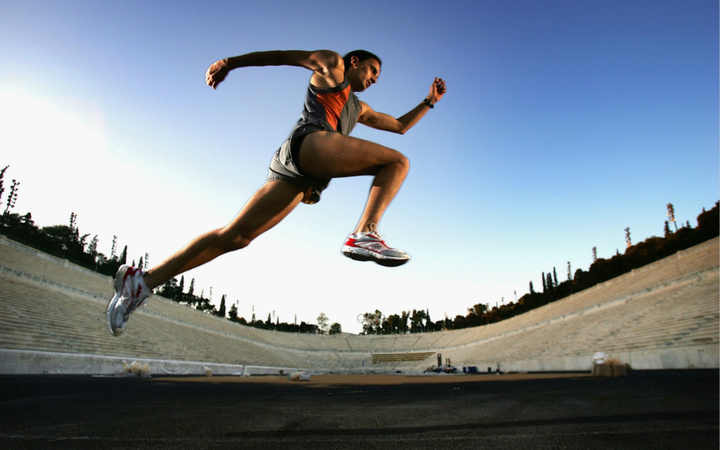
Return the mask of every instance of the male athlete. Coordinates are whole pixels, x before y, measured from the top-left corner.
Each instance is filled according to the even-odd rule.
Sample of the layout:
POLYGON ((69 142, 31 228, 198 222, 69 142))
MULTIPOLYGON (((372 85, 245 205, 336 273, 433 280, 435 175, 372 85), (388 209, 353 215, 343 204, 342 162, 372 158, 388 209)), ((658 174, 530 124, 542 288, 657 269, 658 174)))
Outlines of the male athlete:
POLYGON ((316 203, 332 178, 370 175, 374 177, 365 208, 359 222, 342 247, 343 254, 355 260, 372 261, 385 266, 400 266, 411 258, 403 251, 389 247, 379 234, 377 225, 403 182, 409 169, 409 160, 399 152, 372 142, 350 137, 350 133, 357 122, 378 129, 402 134, 414 126, 445 94, 446 87, 443 79, 435 78, 426 97, 409 112, 398 118, 375 111, 355 96, 354 92, 362 92, 378 81, 382 61, 374 54, 361 50, 351 52, 343 57, 331 50, 313 51, 278 51, 256 52, 217 61, 206 72, 206 83, 215 90, 231 71, 241 67, 282 65, 302 67, 312 71, 301 117, 286 140, 273 156, 266 183, 253 195, 234 219, 226 226, 199 236, 164 262, 143 274, 142 270, 122 265, 115 277, 115 294, 107 307, 107 323, 109 331, 116 336, 122 334, 131 312, 141 305, 156 287, 178 275, 208 262, 225 253, 246 247, 257 237, 280 222, 300 203, 316 203))

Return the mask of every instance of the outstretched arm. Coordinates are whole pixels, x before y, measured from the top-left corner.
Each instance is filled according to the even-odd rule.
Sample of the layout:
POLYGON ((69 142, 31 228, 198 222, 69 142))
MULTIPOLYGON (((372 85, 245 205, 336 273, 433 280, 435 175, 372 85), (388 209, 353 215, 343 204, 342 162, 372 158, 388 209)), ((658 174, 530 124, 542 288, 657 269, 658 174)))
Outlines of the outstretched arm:
POLYGON ((292 51, 271 51, 255 52, 220 60, 212 64, 206 72, 206 84, 214 89, 223 81, 230 71, 240 67, 263 66, 279 66, 283 65, 303 67, 313 71, 312 83, 322 88, 333 87, 344 80, 344 64, 341 55, 329 50, 305 51, 292 51))
POLYGON ((445 81, 439 78, 435 78, 431 86, 429 95, 420 104, 404 115, 398 118, 382 113, 375 111, 365 103, 361 101, 362 110, 360 115, 359 122, 370 127, 380 130, 403 134, 411 128, 426 114, 429 109, 443 97, 446 91, 446 86, 445 81))

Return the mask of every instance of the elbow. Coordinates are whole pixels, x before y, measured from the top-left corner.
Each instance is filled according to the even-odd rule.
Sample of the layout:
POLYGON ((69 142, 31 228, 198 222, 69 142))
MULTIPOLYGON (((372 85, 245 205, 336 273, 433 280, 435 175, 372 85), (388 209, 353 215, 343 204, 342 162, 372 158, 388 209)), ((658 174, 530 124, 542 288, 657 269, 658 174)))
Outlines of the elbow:
POLYGON ((394 122, 391 127, 388 127, 388 131, 390 131, 396 134, 403 135, 408 131, 411 127, 399 121, 394 122))
POLYGON ((409 123, 405 121, 401 120, 397 120, 394 132, 398 134, 403 135, 413 127, 414 123, 409 123))

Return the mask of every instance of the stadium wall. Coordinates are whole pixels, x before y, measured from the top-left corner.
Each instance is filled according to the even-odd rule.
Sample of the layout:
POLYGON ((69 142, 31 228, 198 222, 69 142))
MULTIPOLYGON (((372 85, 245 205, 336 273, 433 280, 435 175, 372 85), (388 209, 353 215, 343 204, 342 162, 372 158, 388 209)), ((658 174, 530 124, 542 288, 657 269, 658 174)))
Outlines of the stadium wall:
POLYGON ((450 359, 455 366, 516 372, 535 371, 590 371, 594 352, 603 351, 639 370, 719 368, 718 245, 717 238, 561 300, 500 323, 468 329, 422 334, 372 336, 336 335, 306 335, 255 329, 205 314, 154 295, 148 305, 137 312, 131 328, 120 338, 110 337, 104 327, 104 306, 112 291, 112 279, 6 239, 0 235, 0 373, 79 373, 112 374, 134 361, 149 365, 153 374, 244 374, 288 373, 299 370, 318 372, 355 373, 420 372, 437 363, 437 355, 450 359), (47 323, 34 308, 39 301, 46 302, 53 315, 69 315, 47 323), (116 342, 123 342, 127 350, 115 352, 116 342))

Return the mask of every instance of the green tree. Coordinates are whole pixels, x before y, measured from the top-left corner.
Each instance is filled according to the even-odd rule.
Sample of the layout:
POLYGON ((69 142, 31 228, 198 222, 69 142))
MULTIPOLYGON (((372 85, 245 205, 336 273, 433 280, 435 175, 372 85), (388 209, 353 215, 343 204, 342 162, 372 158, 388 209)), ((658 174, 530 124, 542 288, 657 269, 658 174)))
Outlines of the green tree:
POLYGON ((219 308, 217 312, 218 317, 220 317, 224 318, 226 314, 226 303, 225 305, 226 300, 226 296, 224 293, 221 298, 221 300, 219 308))
MULTIPOLYGON (((675 217, 675 212, 674 207, 672 203, 669 203, 666 205, 667 209, 667 214, 669 222, 673 223, 675 227, 675 230, 677 233, 678 229, 675 217)), ((668 227, 668 232, 669 230, 669 225, 668 227)))
POLYGON ((626 244, 626 248, 630 248, 632 245, 630 229, 628 226, 625 230, 625 236, 626 244))
POLYGON ((4 210, 4 215, 9 214, 10 210, 14 207, 17 200, 18 191, 20 183, 13 179, 9 194, 7 198, 5 212, 4 210))
POLYGON ((719 218, 720 202, 716 202, 715 206, 710 211, 706 211, 703 207, 703 211, 697 218, 697 223, 698 223, 696 231, 698 234, 698 240, 701 242, 712 238, 718 236, 718 232, 720 227, 719 218))
POLYGON ((488 304, 479 303, 473 306, 473 311, 476 315, 481 317, 485 315, 487 313, 488 309, 488 304))
POLYGON ((117 237, 115 234, 113 237, 111 250, 110 257, 111 260, 116 260, 116 253, 115 255, 117 242, 117 237))
POLYGON ((7 165, 1 170, 0 171, 0 207, 2 204, 2 196, 5 190, 4 187, 4 176, 6 171, 9 167, 9 165, 7 165))
POLYGON ((77 214, 73 212, 71 212, 70 218, 70 222, 69 224, 70 228, 73 232, 77 232, 78 229, 77 224, 77 214))
POLYGON ((41 246, 39 235, 39 230, 32 219, 31 212, 23 215, 13 213, 0 216, 0 233, 4 234, 9 238, 16 240, 20 242, 52 253, 52 251, 41 246))
POLYGON ((384 316, 381 311, 376 309, 374 313, 363 313, 363 334, 379 334, 382 330, 382 326, 384 322, 384 316))
POLYGON ((403 311, 401 314, 401 331, 403 334, 408 332, 408 321, 410 317, 410 311, 403 311))
POLYGON ((43 227, 40 231, 42 237, 50 247, 56 247, 60 252, 60 256, 64 258, 71 258, 80 256, 84 253, 85 241, 89 235, 79 236, 78 230, 65 225, 55 225, 53 226, 43 227))
POLYGON ((402 332, 402 322, 401 317, 397 314, 392 314, 385 319, 391 334, 396 334, 402 332))
POLYGON ((321 312, 317 318, 318 326, 318 327, 321 331, 326 332, 329 330, 329 320, 325 313, 321 312))
POLYGON ((236 304, 233 304, 230 308, 228 312, 228 319, 234 322, 238 322, 238 309, 236 304))
POLYGON ((418 332, 422 332, 426 315, 424 310, 413 310, 411 317, 411 332, 417 333, 418 332))
POLYGON ((466 324, 467 320, 465 316, 459 315, 457 315, 453 321, 453 329, 461 329, 466 328, 466 324))
POLYGON ((98 245, 98 237, 99 236, 95 235, 88 246, 87 251, 90 255, 94 256, 94 257, 98 255, 97 249, 98 245))
POLYGON ((568 281, 571 281, 572 279, 572 274, 571 263, 569 260, 567 263, 568 266, 567 267, 568 281))
POLYGON ((158 294, 164 297, 172 300, 178 302, 184 301, 183 296, 182 289, 178 286, 176 278, 172 278, 163 284, 158 288, 158 294))
POLYGON ((486 315, 488 311, 488 304, 478 303, 473 306, 472 308, 468 308, 468 313, 466 317, 466 326, 476 326, 483 325, 487 322, 486 315))

